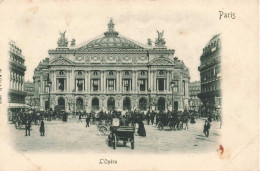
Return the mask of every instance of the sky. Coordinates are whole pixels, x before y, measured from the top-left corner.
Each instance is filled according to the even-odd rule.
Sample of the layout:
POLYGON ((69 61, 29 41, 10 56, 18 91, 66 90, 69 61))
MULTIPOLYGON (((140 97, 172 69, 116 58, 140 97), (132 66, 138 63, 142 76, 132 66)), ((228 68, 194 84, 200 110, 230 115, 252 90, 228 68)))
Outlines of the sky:
POLYGON ((212 17, 216 17, 215 14, 207 13, 207 8, 200 7, 200 8, 185 7, 180 4, 159 3, 158 1, 99 1, 99 4, 92 1, 69 1, 47 1, 43 3, 35 2, 21 3, 17 1, 13 11, 15 11, 4 24, 7 28, 8 36, 9 40, 13 40, 20 47, 25 58, 25 64, 27 68, 25 75, 25 81, 29 80, 33 82, 33 74, 34 70, 42 59, 48 57, 48 49, 56 49, 60 31, 66 31, 66 36, 69 42, 72 38, 76 39, 76 44, 80 44, 103 34, 107 29, 108 22, 112 17, 115 24, 115 29, 120 34, 143 44, 147 44, 147 39, 150 38, 154 41, 157 36, 157 31, 164 31, 164 36, 167 48, 175 50, 175 55, 186 64, 190 71, 191 81, 199 80, 199 74, 198 67, 200 64, 200 56, 204 47, 207 43, 215 34, 219 33, 215 23, 212 17))

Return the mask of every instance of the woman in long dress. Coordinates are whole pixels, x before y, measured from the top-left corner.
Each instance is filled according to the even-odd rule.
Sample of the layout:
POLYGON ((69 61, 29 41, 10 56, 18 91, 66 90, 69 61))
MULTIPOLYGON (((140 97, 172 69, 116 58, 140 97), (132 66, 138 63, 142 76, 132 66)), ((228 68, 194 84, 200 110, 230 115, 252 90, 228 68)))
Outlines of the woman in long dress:
POLYGON ((145 127, 144 126, 143 122, 141 118, 139 118, 138 123, 139 126, 138 129, 137 133, 141 136, 145 137, 146 135, 145 127))

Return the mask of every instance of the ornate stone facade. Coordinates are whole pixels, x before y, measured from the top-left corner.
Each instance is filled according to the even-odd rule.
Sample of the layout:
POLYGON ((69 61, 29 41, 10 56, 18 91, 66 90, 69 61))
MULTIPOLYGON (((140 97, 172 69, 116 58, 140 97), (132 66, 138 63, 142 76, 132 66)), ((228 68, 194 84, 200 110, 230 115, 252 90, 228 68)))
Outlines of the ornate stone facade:
POLYGON ((203 54, 201 56, 200 61, 201 59, 201 64, 198 69, 200 71, 201 85, 201 92, 199 95, 200 100, 201 98, 202 106, 202 115, 207 115, 210 113, 212 113, 221 108, 221 74, 220 70, 221 62, 221 36, 222 35, 218 34, 211 39, 203 50, 203 54))
POLYGON ((189 85, 189 95, 190 99, 189 100, 189 104, 190 110, 195 110, 193 111, 199 112, 200 107, 201 103, 200 99, 198 98, 198 94, 201 92, 200 89, 201 88, 200 81, 194 81, 196 82, 191 82, 189 85))
MULTIPOLYGON (((101 37, 76 46, 59 46, 53 50, 49 50, 49 57, 36 68, 34 78, 36 86, 40 86, 36 93, 40 100, 40 107, 44 109, 48 100, 48 92, 46 88, 48 73, 51 84, 50 100, 52 109, 58 105, 71 112, 79 110, 110 110, 115 109, 123 111, 130 109, 139 109, 145 111, 152 110, 171 110, 171 104, 172 90, 170 83, 172 80, 176 82, 177 90, 174 94, 174 109, 183 110, 188 104, 188 93, 189 71, 182 61, 176 58, 173 60, 175 50, 166 48, 165 43, 155 47, 151 45, 147 46, 125 37, 114 30, 114 24, 112 18, 108 25, 108 31, 101 37)), ((62 34, 60 39, 66 39, 62 34)), ((159 41, 163 40, 162 34, 159 41)))
POLYGON ((24 62, 25 60, 23 55, 22 54, 22 50, 18 47, 16 46, 15 42, 11 41, 9 43, 10 48, 9 51, 9 75, 10 73, 9 91, 8 95, 9 101, 9 108, 11 111, 20 110, 26 107, 25 103, 25 99, 26 93, 24 90, 24 76, 26 69, 24 62))

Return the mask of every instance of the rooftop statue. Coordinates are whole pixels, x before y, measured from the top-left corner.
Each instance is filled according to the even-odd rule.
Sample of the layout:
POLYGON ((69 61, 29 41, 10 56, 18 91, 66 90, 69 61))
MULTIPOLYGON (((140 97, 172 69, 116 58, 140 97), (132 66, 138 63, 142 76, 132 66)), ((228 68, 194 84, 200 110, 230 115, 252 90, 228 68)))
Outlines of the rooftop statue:
POLYGON ((158 46, 164 46, 166 42, 165 41, 163 37, 164 31, 160 32, 159 32, 157 29, 158 37, 155 42, 155 45, 158 46))
POLYGON ((57 43, 58 45, 58 47, 67 47, 68 43, 67 38, 65 38, 65 36, 66 30, 65 32, 61 33, 63 32, 58 33, 60 34, 60 37, 57 43))
POLYGON ((71 42, 71 46, 75 46, 76 44, 75 39, 72 39, 71 42))
POLYGON ((153 42, 149 37, 147 40, 147 45, 152 46, 152 42, 153 42))
POLYGON ((108 23, 108 28, 109 32, 113 32, 114 30, 114 26, 113 19, 111 17, 109 24, 108 23))
POLYGON ((111 18, 109 23, 108 24, 108 31, 103 34, 107 37, 117 37, 119 33, 114 30, 114 25, 116 24, 113 23, 113 19, 111 18))

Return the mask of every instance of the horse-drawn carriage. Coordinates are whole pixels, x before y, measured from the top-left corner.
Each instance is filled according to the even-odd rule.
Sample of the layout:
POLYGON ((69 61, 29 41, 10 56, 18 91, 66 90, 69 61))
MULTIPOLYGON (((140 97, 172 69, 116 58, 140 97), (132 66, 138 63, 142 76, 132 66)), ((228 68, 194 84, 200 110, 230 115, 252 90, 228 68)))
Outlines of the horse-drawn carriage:
POLYGON ((131 143, 131 149, 134 149, 134 139, 135 127, 130 126, 120 126, 120 122, 118 118, 114 118, 112 122, 112 126, 110 128, 110 134, 108 136, 108 144, 109 146, 113 146, 113 149, 116 149, 118 141, 122 141, 124 146, 129 142, 131 143))

